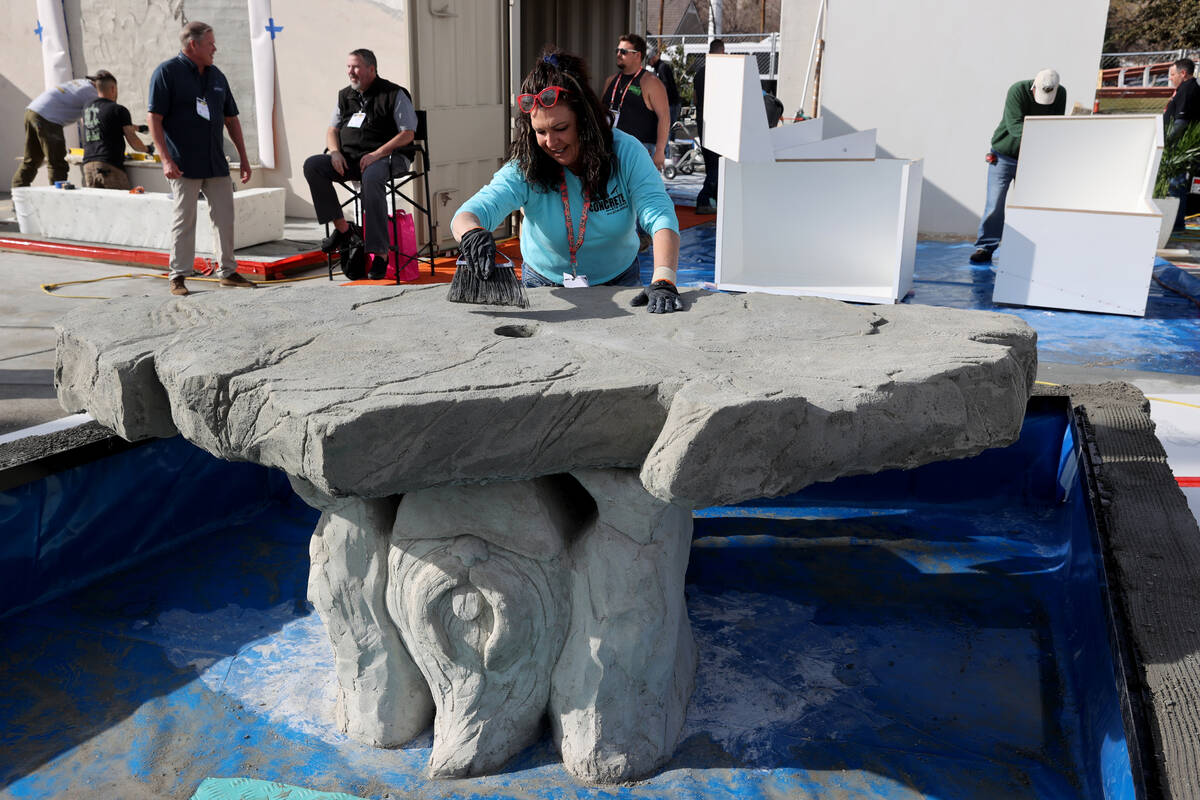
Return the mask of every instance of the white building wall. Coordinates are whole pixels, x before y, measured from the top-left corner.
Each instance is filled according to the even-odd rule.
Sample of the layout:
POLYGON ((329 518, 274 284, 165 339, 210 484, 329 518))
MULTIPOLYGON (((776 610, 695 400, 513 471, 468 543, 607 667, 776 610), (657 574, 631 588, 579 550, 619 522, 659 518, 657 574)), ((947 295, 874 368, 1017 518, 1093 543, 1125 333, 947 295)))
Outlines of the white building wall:
MULTIPOLYGON (((1016 80, 1033 77, 1041 68, 1056 68, 1068 90, 1068 106, 1092 107, 1108 4, 1107 0, 1012 0, 1002 6, 980 0, 899 0, 883 3, 873 0, 830 0, 824 64, 821 77, 821 106, 828 136, 877 127, 880 156, 925 159, 920 226, 921 232, 969 235, 976 231, 984 201, 986 174, 985 153, 1001 116, 1006 89, 1016 80)), ((804 81, 802 73, 788 81, 804 81)))

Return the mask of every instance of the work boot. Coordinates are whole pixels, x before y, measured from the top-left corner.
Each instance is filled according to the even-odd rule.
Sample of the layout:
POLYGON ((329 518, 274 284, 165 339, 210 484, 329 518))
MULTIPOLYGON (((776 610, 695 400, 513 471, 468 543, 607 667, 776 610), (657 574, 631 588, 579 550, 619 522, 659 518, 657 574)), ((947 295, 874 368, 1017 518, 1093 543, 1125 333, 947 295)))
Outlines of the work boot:
POLYGON ((974 264, 983 264, 990 263, 992 259, 992 251, 986 248, 978 248, 973 252, 969 258, 969 261, 974 264))
POLYGON ((248 288, 252 289, 256 288, 256 284, 242 276, 241 274, 235 272, 227 276, 220 278, 219 284, 221 287, 242 288, 248 288))
POLYGON ((373 280, 383 280, 386 276, 388 263, 388 259, 387 255, 375 254, 370 254, 369 258, 368 273, 368 279, 373 280))
POLYGON ((339 231, 335 228, 333 232, 322 240, 321 246, 321 250, 326 253, 331 254, 345 248, 357 240, 361 241, 361 228, 354 223, 348 223, 348 229, 344 232, 339 231))
POLYGON ((190 294, 183 277, 170 278, 170 294, 178 296, 186 296, 190 294))

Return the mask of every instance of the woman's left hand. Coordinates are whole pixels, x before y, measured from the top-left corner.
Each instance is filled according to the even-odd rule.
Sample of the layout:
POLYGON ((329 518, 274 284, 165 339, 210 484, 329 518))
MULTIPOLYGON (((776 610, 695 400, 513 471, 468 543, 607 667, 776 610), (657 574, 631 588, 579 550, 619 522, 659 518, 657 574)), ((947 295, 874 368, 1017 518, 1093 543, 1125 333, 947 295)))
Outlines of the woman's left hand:
POLYGON ((674 284, 665 280, 659 280, 646 287, 630 301, 630 305, 635 307, 646 306, 649 313, 668 313, 685 310, 685 306, 674 284))

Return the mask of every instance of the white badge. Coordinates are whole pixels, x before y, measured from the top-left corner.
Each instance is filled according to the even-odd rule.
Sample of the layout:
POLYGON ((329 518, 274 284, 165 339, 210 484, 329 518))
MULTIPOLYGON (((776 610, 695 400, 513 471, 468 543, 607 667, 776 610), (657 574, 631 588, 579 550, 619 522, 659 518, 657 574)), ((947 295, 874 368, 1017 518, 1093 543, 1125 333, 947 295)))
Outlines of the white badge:
POLYGON ((620 115, 620 111, 611 111, 613 116, 611 126, 612 129, 617 129, 620 115))
POLYGON ((565 288, 587 288, 589 285, 588 279, 586 275, 573 275, 569 273, 563 273, 563 284, 565 288))
POLYGON ((196 100, 196 111, 199 116, 205 120, 210 120, 210 113, 206 98, 202 97, 198 97, 196 100))
POLYGON ((347 123, 347 127, 352 128, 360 128, 365 121, 366 113, 360 111, 351 116, 347 123))

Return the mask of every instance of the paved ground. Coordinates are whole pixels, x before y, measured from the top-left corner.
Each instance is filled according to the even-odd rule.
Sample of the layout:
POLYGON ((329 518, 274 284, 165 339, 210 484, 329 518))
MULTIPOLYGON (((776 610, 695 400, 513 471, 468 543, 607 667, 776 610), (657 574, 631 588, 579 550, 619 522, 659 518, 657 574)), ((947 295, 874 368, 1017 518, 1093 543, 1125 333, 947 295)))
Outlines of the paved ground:
MULTIPOLYGON (((0 280, 5 288, 0 295, 0 440, 8 433, 62 418, 65 413, 57 402, 53 386, 55 337, 53 326, 55 319, 79 305, 98 302, 91 298, 167 293, 167 284, 162 270, 13 252, 0 252, 0 280), (129 276, 92 283, 64 286, 48 293, 42 285, 94 280, 113 276, 129 276)), ((282 257, 301 250, 316 250, 324 231, 312 221, 289 220, 285 228, 285 242, 238 251, 239 259, 256 254, 265 257, 282 257)), ((0 236, 16 234, 17 230, 8 193, 0 194, 0 236)), ((293 277, 325 277, 324 267, 297 274, 293 277)), ((192 288, 198 291, 218 290, 194 281, 192 288)))

